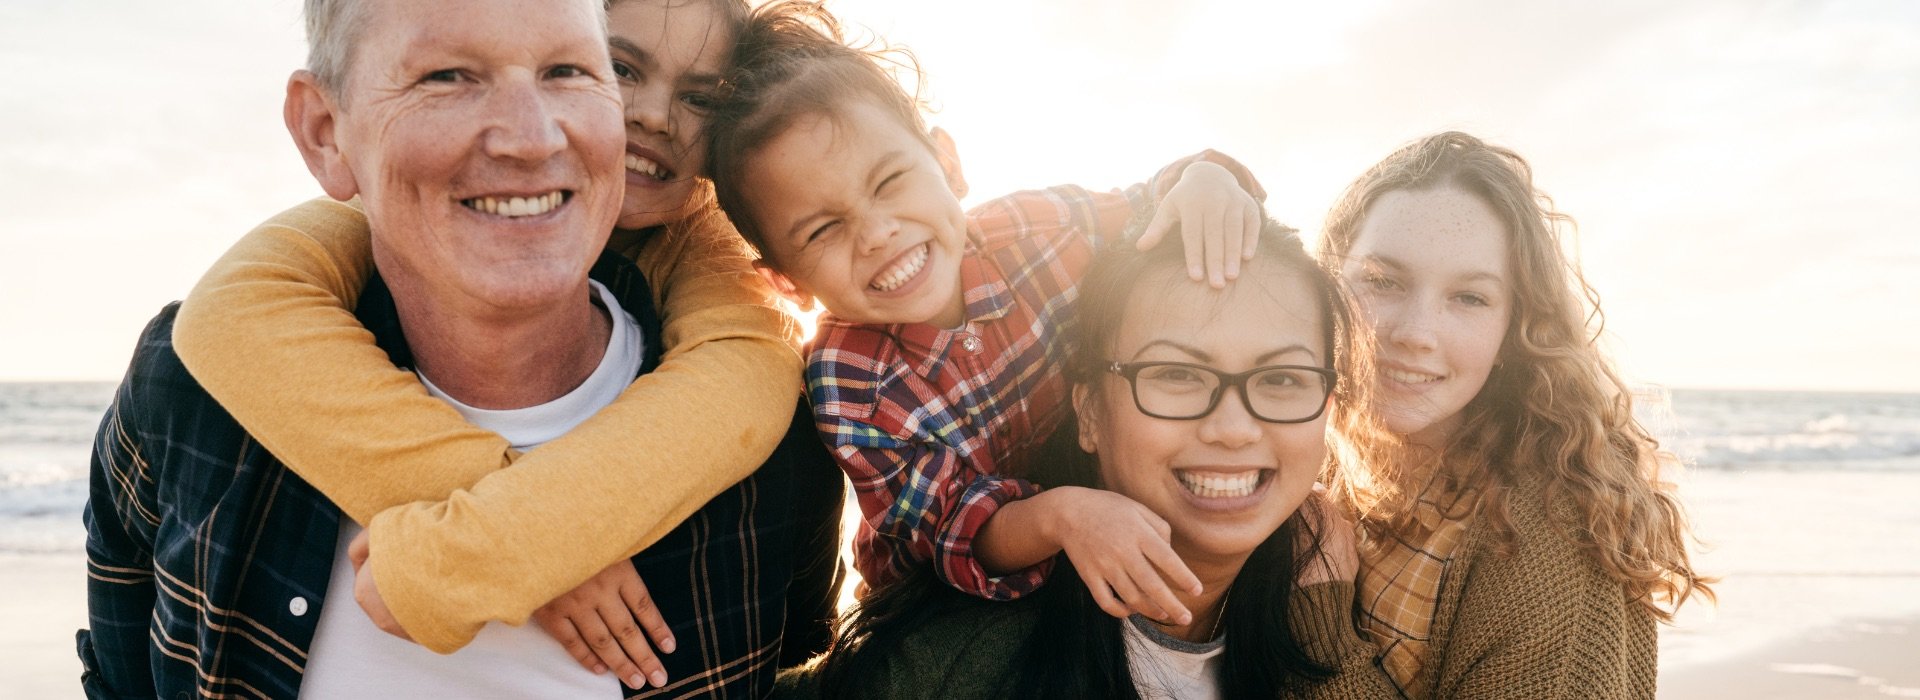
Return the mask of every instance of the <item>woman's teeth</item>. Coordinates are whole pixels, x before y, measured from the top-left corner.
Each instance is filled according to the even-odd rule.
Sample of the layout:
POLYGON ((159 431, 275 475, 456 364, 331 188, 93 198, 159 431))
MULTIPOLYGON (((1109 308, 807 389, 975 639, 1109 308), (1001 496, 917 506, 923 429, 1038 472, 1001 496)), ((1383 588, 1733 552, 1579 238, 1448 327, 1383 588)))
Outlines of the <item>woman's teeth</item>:
POLYGON ((929 258, 929 244, 923 244, 909 254, 904 256, 894 265, 875 277, 870 284, 871 288, 884 292, 896 289, 921 271, 929 258))
POLYGON ((556 191, 546 195, 534 197, 512 197, 508 198, 490 197, 482 197, 462 200, 462 204, 470 208, 484 213, 506 217, 516 217, 535 216, 547 213, 565 201, 565 193, 556 191))
POLYGON ((1231 476, 1204 476, 1182 472, 1176 474, 1182 484, 1190 493, 1203 498, 1230 498, 1250 496, 1258 486, 1261 472, 1257 470, 1231 476))
POLYGON ((1443 376, 1383 368, 1380 372, 1390 379, 1405 384, 1421 384, 1439 381, 1443 376))
POLYGON ((666 181, 672 178, 673 172, 660 164, 654 161, 629 152, 626 156, 625 167, 629 171, 648 176, 661 181, 666 181))

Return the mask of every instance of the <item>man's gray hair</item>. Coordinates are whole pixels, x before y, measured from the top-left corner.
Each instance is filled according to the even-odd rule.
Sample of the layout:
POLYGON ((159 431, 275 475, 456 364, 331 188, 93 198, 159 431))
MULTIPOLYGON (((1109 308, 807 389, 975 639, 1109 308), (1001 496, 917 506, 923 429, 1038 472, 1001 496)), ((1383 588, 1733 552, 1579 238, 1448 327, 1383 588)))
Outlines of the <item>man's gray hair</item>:
POLYGON ((314 74, 321 88, 338 98, 351 66, 352 49, 364 27, 367 11, 366 3, 360 0, 305 0, 304 12, 309 50, 306 69, 314 74))
MULTIPOLYGON (((367 14, 367 3, 363 0, 304 0, 305 25, 309 48, 306 69, 315 75, 320 87, 338 98, 351 68, 352 50, 364 28, 367 14)), ((619 0, 603 0, 601 20, 604 33, 606 20, 605 11, 619 0)))

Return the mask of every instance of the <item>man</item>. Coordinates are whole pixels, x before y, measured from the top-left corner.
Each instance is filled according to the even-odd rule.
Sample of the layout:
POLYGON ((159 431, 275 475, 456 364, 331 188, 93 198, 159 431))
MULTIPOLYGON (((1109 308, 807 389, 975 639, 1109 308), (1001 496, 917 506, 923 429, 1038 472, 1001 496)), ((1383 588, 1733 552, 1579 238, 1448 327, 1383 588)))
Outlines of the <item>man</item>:
MULTIPOLYGON (((602 4, 593 0, 420 0, 374 3, 338 0, 340 26, 315 38, 315 65, 288 83, 287 122, 314 176, 335 199, 361 198, 371 229, 377 273, 363 293, 356 313, 397 365, 414 369, 436 394, 457 406, 495 409, 464 414, 521 445, 532 444, 515 430, 547 435, 578 424, 660 360, 660 328, 646 280, 625 260, 602 252, 622 197, 624 136, 619 95, 609 69, 602 4)), ((88 521, 90 627, 79 638, 90 697, 441 697, 613 697, 620 681, 584 669, 535 626, 487 625, 471 644, 448 656, 435 655, 378 629, 355 602, 355 565, 346 550, 357 528, 320 494, 259 447, 191 378, 171 348, 172 304, 148 326, 96 443, 88 521)), ((792 511, 766 504, 795 485, 793 461, 780 455, 718 498, 632 562, 668 622, 689 627, 676 654, 662 656, 671 679, 662 696, 753 695, 767 688, 780 645, 783 599, 791 572, 792 511)))

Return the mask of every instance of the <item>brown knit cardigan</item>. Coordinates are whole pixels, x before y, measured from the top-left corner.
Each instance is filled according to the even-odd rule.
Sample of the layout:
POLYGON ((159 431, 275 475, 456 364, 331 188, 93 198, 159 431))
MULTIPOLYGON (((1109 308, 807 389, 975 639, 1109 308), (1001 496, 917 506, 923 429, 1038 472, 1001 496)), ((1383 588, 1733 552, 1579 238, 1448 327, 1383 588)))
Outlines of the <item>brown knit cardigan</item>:
MULTIPOLYGON (((1509 555, 1499 552, 1500 539, 1482 517, 1476 516, 1456 557, 1441 581, 1428 661, 1414 681, 1431 698, 1652 698, 1655 694, 1657 641, 1654 616, 1576 547, 1570 532, 1574 509, 1563 501, 1548 509, 1545 477, 1529 474, 1513 487, 1507 500, 1514 536, 1509 555)), ((1352 583, 1321 584, 1297 591, 1292 623, 1316 659, 1340 669, 1335 679, 1299 689, 1301 696, 1315 699, 1400 698, 1399 692, 1375 661, 1377 650, 1354 630, 1352 583)))

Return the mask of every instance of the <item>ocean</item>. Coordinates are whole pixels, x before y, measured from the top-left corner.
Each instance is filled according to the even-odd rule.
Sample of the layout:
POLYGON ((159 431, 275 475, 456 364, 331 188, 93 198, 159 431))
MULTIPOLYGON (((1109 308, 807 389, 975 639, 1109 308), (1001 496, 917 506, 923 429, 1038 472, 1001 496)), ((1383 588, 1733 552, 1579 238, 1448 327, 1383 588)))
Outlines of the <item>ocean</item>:
MULTIPOLYGON (((1650 389, 1642 391, 1643 420, 1694 470, 1734 474, 1788 471, 1893 472, 1920 474, 1920 394, 1675 390, 1650 389)), ((81 514, 86 497, 91 442, 116 385, 103 382, 62 382, 58 383, 0 383, 0 553, 57 553, 82 551, 84 536, 81 514)))

